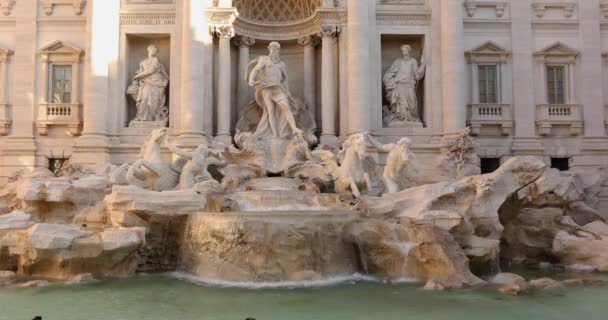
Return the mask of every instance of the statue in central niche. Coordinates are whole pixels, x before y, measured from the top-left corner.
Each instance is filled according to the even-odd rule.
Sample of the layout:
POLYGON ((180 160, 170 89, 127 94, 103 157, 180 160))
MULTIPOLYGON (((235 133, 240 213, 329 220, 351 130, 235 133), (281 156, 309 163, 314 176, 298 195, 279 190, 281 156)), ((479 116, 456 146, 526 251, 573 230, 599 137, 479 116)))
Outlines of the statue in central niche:
POLYGON ((235 139, 236 145, 249 152, 253 152, 264 159, 265 169, 273 173, 288 172, 292 166, 287 159, 286 154, 287 149, 293 148, 292 141, 299 140, 305 141, 310 145, 316 143, 315 126, 312 115, 303 102, 293 97, 289 88, 287 71, 285 63, 280 59, 280 44, 276 42, 271 42, 268 47, 270 53, 266 56, 261 56, 253 60, 249 65, 246 79, 251 87, 255 87, 255 98, 244 111, 236 126, 236 132, 235 139))
POLYGON ((270 135, 275 138, 289 138, 291 135, 303 133, 297 127, 295 122, 294 113, 297 113, 300 106, 296 103, 292 97, 288 87, 288 80, 286 68, 284 62, 280 60, 280 44, 276 42, 272 42, 269 46, 269 55, 260 57, 251 62, 249 67, 248 82, 250 86, 255 87, 255 99, 258 105, 263 111, 261 118, 253 135, 254 138, 259 136, 270 135))

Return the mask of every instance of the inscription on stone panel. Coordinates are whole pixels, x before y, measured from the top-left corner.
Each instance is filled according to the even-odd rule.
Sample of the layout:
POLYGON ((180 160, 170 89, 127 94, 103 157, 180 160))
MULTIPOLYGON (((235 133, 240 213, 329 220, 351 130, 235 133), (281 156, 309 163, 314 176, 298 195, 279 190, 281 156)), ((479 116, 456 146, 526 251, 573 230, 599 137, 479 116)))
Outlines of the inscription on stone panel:
POLYGON ((173 0, 125 0, 125 3, 128 4, 171 4, 175 1, 173 0))
POLYGON ((382 4, 399 5, 421 5, 425 4, 425 0, 378 0, 378 4, 382 4))

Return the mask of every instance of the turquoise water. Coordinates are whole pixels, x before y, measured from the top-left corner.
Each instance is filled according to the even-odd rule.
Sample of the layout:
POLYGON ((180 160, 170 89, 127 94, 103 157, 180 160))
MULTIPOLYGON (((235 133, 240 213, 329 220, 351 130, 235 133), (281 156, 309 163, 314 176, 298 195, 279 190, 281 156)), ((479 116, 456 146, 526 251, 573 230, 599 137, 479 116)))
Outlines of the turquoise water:
POLYGON ((372 282, 345 283, 326 287, 291 289, 246 289, 203 286, 165 276, 141 276, 125 280, 109 280, 85 285, 69 286, 58 285, 40 289, 0 289, 0 320, 28 320, 37 315, 42 315, 44 320, 140 320, 174 319, 189 320, 243 320, 250 316, 259 320, 368 320, 400 320, 417 319, 434 320, 483 319, 487 320, 514 319, 578 319, 593 320, 608 319, 608 287, 572 287, 562 290, 517 297, 498 294, 491 290, 463 290, 448 292, 425 292, 417 290, 418 284, 384 284, 372 282))

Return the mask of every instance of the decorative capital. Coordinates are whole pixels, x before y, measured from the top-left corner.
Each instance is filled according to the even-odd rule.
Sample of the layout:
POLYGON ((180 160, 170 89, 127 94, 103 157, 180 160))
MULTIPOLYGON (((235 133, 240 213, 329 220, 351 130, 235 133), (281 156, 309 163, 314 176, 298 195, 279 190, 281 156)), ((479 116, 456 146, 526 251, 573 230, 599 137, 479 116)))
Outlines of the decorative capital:
POLYGON ((322 26, 320 31, 319 34, 320 37, 335 37, 340 31, 340 27, 338 26, 322 26))
POLYGON ((230 25, 224 25, 222 26, 215 26, 214 28, 214 32, 218 37, 223 38, 231 38, 235 36, 234 26, 230 25))
POLYGON ((8 16, 10 14, 13 7, 15 3, 15 0, 0 0, 0 10, 4 16, 8 16))
POLYGON ((298 44, 307 47, 305 46, 310 46, 314 47, 318 45, 320 42, 318 38, 311 36, 306 36, 298 38, 298 44))
POLYGON ((238 47, 241 48, 246 47, 250 47, 255 44, 255 39, 251 37, 246 36, 242 36, 234 40, 234 44, 238 47))

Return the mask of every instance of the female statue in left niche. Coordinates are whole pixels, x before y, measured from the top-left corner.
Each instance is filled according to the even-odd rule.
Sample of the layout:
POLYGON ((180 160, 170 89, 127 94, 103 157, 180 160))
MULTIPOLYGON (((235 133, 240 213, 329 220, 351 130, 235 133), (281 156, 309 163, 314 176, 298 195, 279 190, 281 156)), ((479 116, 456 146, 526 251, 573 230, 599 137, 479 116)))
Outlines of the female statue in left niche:
POLYGON ((139 68, 133 78, 133 83, 127 88, 127 94, 131 96, 136 103, 137 113, 133 121, 167 121, 168 109, 165 104, 166 102, 166 96, 165 92, 169 81, 169 77, 164 66, 157 57, 158 49, 154 44, 147 47, 148 54, 148 58, 140 62, 139 68))

